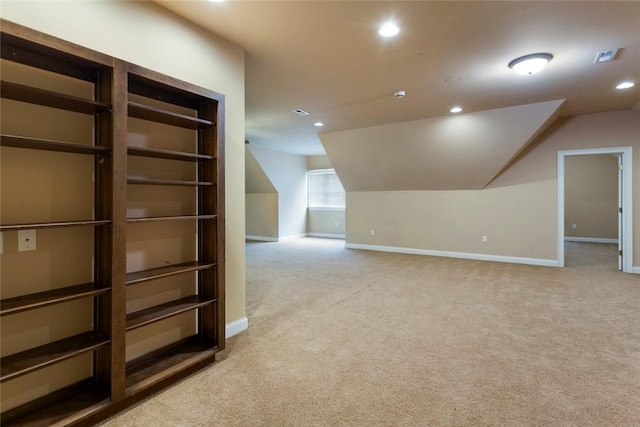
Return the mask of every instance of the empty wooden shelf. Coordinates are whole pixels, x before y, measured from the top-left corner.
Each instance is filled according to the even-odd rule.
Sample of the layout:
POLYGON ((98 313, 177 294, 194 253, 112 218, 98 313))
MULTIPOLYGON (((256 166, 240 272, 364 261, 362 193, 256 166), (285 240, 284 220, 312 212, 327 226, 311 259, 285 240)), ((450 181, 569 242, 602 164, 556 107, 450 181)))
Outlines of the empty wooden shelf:
POLYGON ((193 295, 135 312, 131 313, 127 315, 126 329, 129 331, 173 316, 205 306, 214 302, 216 299, 208 298, 204 298, 197 295, 193 295))
POLYGON ((10 224, 0 225, 0 231, 5 231, 29 229, 54 228, 65 227, 92 226, 98 226, 109 225, 111 221, 109 220, 82 220, 80 221, 68 221, 48 222, 36 223, 14 224, 10 224))
POLYGON ((96 101, 46 90, 6 81, 2 81, 0 87, 0 92, 2 97, 8 99, 25 102, 87 114, 93 114, 109 110, 109 105, 103 102, 96 101))
POLYGON ((127 275, 127 285, 130 285, 156 279, 178 274, 208 269, 214 267, 217 263, 193 261, 195 262, 189 262, 171 265, 129 273, 127 275))
POLYGON ((211 126, 212 122, 208 120, 176 113, 133 102, 129 102, 129 116, 170 125, 193 129, 211 126))
POLYGON ((0 360, 1 366, 1 373, 0 382, 7 381, 53 364, 99 348, 107 344, 110 340, 106 336, 92 332, 86 332, 38 347, 8 356, 4 357, 0 360))
POLYGON ((138 147, 129 147, 128 148, 128 155, 136 156, 174 160, 196 162, 202 160, 213 160, 212 156, 203 154, 183 152, 168 150, 138 147))
POLYGON ((28 149, 45 150, 81 154, 94 154, 107 153, 110 151, 110 147, 88 145, 34 138, 12 135, 3 135, 0 136, 0 146, 4 146, 28 149))
POLYGON ((3 316, 29 310, 73 300, 97 295, 108 292, 110 288, 101 287, 93 283, 87 283, 32 294, 6 299, 0 301, 0 315, 3 316))

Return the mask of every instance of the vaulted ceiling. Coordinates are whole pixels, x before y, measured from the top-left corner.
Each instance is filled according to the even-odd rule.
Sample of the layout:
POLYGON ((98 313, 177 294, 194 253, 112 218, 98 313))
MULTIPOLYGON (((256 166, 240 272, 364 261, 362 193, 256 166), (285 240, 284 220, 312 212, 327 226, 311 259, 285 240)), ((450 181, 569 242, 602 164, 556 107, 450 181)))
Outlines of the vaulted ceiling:
MULTIPOLYGON (((384 158, 384 170, 417 170, 419 157, 437 159, 445 169, 456 163, 444 164, 454 146, 469 146, 463 131, 446 136, 438 130, 454 122, 448 110, 458 104, 465 110, 454 120, 476 123, 480 139, 491 147, 485 154, 473 154, 477 164, 474 182, 456 183, 458 178, 433 175, 430 188, 477 188, 485 185, 555 117, 640 107, 640 2, 592 1, 439 1, 229 1, 224 2, 155 0, 160 5, 246 49, 246 137, 254 145, 305 155, 323 154, 326 150, 337 170, 346 168, 344 156, 358 157, 338 152, 345 143, 373 163, 384 158), (518 75, 506 65, 514 58, 536 52, 549 52, 555 57, 541 73, 529 76, 518 75), (390 18, 401 28, 397 37, 385 39, 376 34, 379 25, 390 18), (594 64, 597 52, 619 48, 613 62, 594 64), (504 126, 515 113, 522 127, 505 137, 504 126), (622 80, 634 80, 638 85, 624 92, 614 88, 622 80), (312 113, 307 117, 292 113, 296 107, 312 113), (402 100, 392 97, 397 89, 407 92, 402 100), (322 129, 312 126, 317 120, 325 123, 322 129), (419 128, 426 131, 430 138, 420 136, 419 128), (396 153, 400 147, 409 151, 404 154, 396 153), (419 142, 432 144, 425 149, 419 142), (389 132, 395 135, 391 144, 389 132)), ((458 164, 470 163, 458 157, 458 164)))

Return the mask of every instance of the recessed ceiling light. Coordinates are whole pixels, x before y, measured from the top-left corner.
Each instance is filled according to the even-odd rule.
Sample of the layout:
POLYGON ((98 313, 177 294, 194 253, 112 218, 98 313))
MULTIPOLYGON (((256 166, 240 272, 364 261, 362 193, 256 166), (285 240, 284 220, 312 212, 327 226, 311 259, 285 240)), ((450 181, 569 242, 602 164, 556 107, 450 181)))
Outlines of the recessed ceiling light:
POLYGON ((534 54, 526 55, 515 59, 508 64, 509 68, 511 68, 519 74, 526 75, 534 74, 542 70, 547 63, 553 58, 553 55, 546 53, 538 53, 534 54))
POLYGON ((463 109, 462 108, 458 106, 455 106, 450 109, 451 114, 452 113, 459 113, 463 111, 463 109))
POLYGON ((627 89, 632 87, 636 84, 630 81, 625 81, 623 82, 622 82, 617 85, 616 84, 616 89, 627 89))
POLYGON ((292 111, 299 115, 306 116, 310 114, 310 113, 302 109, 299 108, 295 109, 292 111))
POLYGON ((325 125, 321 122, 316 122, 315 121, 314 126, 319 127, 321 127, 325 125))
POLYGON ((396 25, 392 22, 386 22, 379 28, 378 33, 380 36, 385 37, 392 37, 396 35, 400 32, 400 30, 397 25, 396 25))
POLYGON ((208 0, 211 2, 220 3, 226 1, 224 0, 208 0))

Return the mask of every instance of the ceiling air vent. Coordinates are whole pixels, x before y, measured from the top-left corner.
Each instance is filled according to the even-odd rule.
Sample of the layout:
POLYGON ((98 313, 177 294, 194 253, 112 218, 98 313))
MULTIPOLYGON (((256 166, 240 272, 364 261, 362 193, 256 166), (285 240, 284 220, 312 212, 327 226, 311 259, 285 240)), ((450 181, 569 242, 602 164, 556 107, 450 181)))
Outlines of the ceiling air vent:
POLYGON ((612 50, 604 51, 597 54, 595 61, 595 63, 602 63, 609 62, 615 59, 616 54, 618 50, 619 49, 614 49, 612 50))
POLYGON ((310 114, 310 113, 302 109, 298 108, 299 109, 295 109, 292 111, 299 115, 304 116, 306 116, 310 114))

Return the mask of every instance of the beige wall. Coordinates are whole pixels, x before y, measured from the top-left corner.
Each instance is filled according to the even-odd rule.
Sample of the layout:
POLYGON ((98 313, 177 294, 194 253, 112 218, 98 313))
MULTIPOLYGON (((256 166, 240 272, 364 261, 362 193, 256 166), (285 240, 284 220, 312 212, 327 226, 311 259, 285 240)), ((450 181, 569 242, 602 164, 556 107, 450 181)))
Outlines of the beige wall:
POLYGON ((245 202, 246 218, 246 235, 255 238, 263 237, 262 238, 278 240, 279 235, 278 210, 278 193, 270 180, 256 159, 251 151, 247 148, 245 151, 245 184, 246 198, 245 202))
POLYGON ((152 2, 87 0, 82 2, 70 1, 57 1, 3 2, 0 12, 4 18, 75 43, 207 88, 225 95, 226 118, 225 125, 226 157, 225 161, 226 173, 226 309, 227 323, 246 316, 245 302, 244 201, 244 54, 243 50, 191 24, 152 2))
POLYGON ((276 240, 277 241, 279 237, 278 226, 278 193, 246 193, 246 235, 255 238, 259 237, 276 240))
POLYGON ((618 239, 618 160, 616 156, 608 155, 586 155, 584 156, 569 156, 565 158, 565 237, 572 237, 604 239, 618 239), (574 223, 576 228, 571 228, 574 223))
MULTIPOLYGON (((632 146, 634 150, 634 211, 637 218, 640 206, 640 116, 632 110, 594 114, 559 120, 552 128, 538 139, 537 145, 484 190, 351 192, 347 193, 347 243, 498 255, 553 260, 557 259, 557 151, 571 149, 632 146), (480 242, 483 235, 488 235, 488 243, 480 242), (371 228, 375 229, 375 236, 370 235, 371 228)), ((634 266, 640 266, 640 224, 634 223, 634 266)))
POLYGON ((345 210, 325 209, 308 209, 307 216, 307 233, 311 235, 316 235, 319 237, 333 237, 340 238, 345 236, 346 220, 345 210))
POLYGON ((280 238, 290 236, 303 235, 306 231, 307 188, 306 180, 307 162, 305 156, 282 152, 249 145, 248 149, 253 155, 272 183, 278 194, 278 232, 280 238))
POLYGON ((332 169, 333 167, 329 158, 327 155, 318 155, 314 156, 307 156, 307 166, 308 170, 327 169, 332 169))

